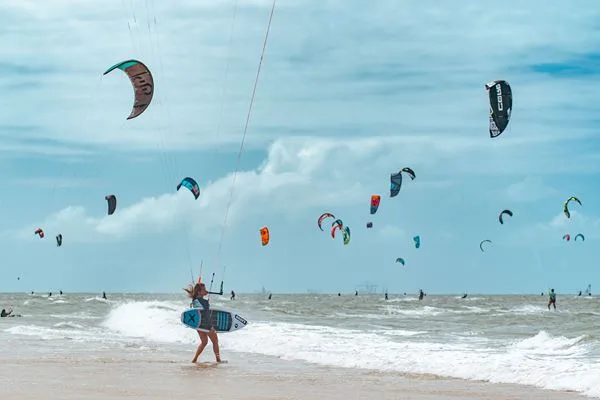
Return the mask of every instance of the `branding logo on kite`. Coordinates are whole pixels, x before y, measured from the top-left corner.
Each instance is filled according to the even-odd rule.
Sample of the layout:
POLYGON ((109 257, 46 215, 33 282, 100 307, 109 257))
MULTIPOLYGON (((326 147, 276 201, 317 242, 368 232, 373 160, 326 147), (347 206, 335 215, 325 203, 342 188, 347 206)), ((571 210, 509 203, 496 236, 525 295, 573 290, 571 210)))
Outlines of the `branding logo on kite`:
POLYGON ((247 321, 243 318, 236 314, 234 317, 240 322, 245 325, 247 325, 247 321))
POLYGON ((501 86, 498 82, 495 87, 497 92, 497 97, 498 109, 499 111, 503 111, 503 106, 502 93, 501 86))

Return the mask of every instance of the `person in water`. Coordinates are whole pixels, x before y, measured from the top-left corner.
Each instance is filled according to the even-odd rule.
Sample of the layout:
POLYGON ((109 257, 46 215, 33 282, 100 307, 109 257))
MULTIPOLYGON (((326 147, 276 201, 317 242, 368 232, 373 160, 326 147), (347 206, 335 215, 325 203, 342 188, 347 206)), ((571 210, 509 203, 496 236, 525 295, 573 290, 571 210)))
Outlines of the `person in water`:
POLYGON ((106 300, 107 299, 106 294, 103 290, 102 298, 106 300))
POLYGON ((232 289, 231 294, 230 300, 231 298, 231 300, 235 300, 235 293, 232 289))
POLYGON ((556 294, 554 290, 555 289, 551 289, 549 295, 548 309, 550 310, 551 304, 556 310, 556 294))
POLYGON ((388 300, 388 294, 389 293, 385 292, 385 300, 388 300))
MULTIPOLYGON (((196 363, 198 358, 206 346, 210 337, 217 363, 221 363, 220 352, 217 333, 212 326, 209 332, 205 332, 197 330, 200 339, 200 343, 193 358, 192 363, 196 363)), ((184 289, 187 294, 192 300, 191 306, 195 308, 203 308, 203 310, 209 310, 210 305, 208 300, 203 297, 209 294, 204 283, 199 282, 194 285, 184 289)))
POLYGON ((6 317, 10 316, 13 310, 11 309, 10 308, 7 312, 4 308, 1 310, 0 317, 6 317))
POLYGON ((419 289, 419 300, 423 300, 424 296, 424 291, 423 293, 422 289, 419 289))
POLYGON ((270 293, 268 297, 268 300, 271 300, 272 298, 272 294, 270 293))

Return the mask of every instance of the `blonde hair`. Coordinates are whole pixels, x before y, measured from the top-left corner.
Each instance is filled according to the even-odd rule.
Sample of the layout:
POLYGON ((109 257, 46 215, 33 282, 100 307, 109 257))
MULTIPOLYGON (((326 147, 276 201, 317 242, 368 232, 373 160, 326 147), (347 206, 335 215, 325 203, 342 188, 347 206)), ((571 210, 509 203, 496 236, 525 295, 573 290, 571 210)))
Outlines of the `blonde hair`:
POLYGON ((197 283, 193 285, 192 284, 188 285, 188 287, 182 289, 186 292, 186 293, 188 297, 192 299, 200 297, 200 295, 202 288, 206 288, 204 283, 197 283))

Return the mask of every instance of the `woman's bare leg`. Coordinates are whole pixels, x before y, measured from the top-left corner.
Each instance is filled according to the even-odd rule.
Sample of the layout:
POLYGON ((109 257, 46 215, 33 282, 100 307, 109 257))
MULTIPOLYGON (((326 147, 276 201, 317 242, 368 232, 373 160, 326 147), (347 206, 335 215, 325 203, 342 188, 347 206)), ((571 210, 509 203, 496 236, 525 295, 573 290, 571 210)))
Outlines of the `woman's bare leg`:
POLYGON ((197 331, 201 341, 201 343, 199 344, 194 357, 192 361, 192 363, 196 363, 198 358, 204 349, 208 342, 208 337, 207 333, 199 331, 197 331))
POLYGON ((218 339, 217 332, 212 329, 208 333, 208 337, 210 338, 213 345, 213 349, 214 353, 215 353, 216 361, 220 363, 221 362, 219 344, 218 339))

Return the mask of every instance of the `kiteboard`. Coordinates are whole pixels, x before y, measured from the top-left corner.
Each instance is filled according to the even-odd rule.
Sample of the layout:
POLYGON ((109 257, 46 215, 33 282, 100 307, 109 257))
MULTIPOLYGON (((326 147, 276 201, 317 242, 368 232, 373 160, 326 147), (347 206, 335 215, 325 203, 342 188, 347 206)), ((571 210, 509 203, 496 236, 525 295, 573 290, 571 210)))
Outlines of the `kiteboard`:
POLYGON ((240 316, 237 312, 218 308, 212 308, 208 310, 204 310, 203 308, 191 308, 181 313, 181 322, 186 326, 193 329, 205 332, 210 331, 211 327, 215 329, 215 331, 224 333, 231 332, 244 328, 248 323, 246 319, 240 316))

